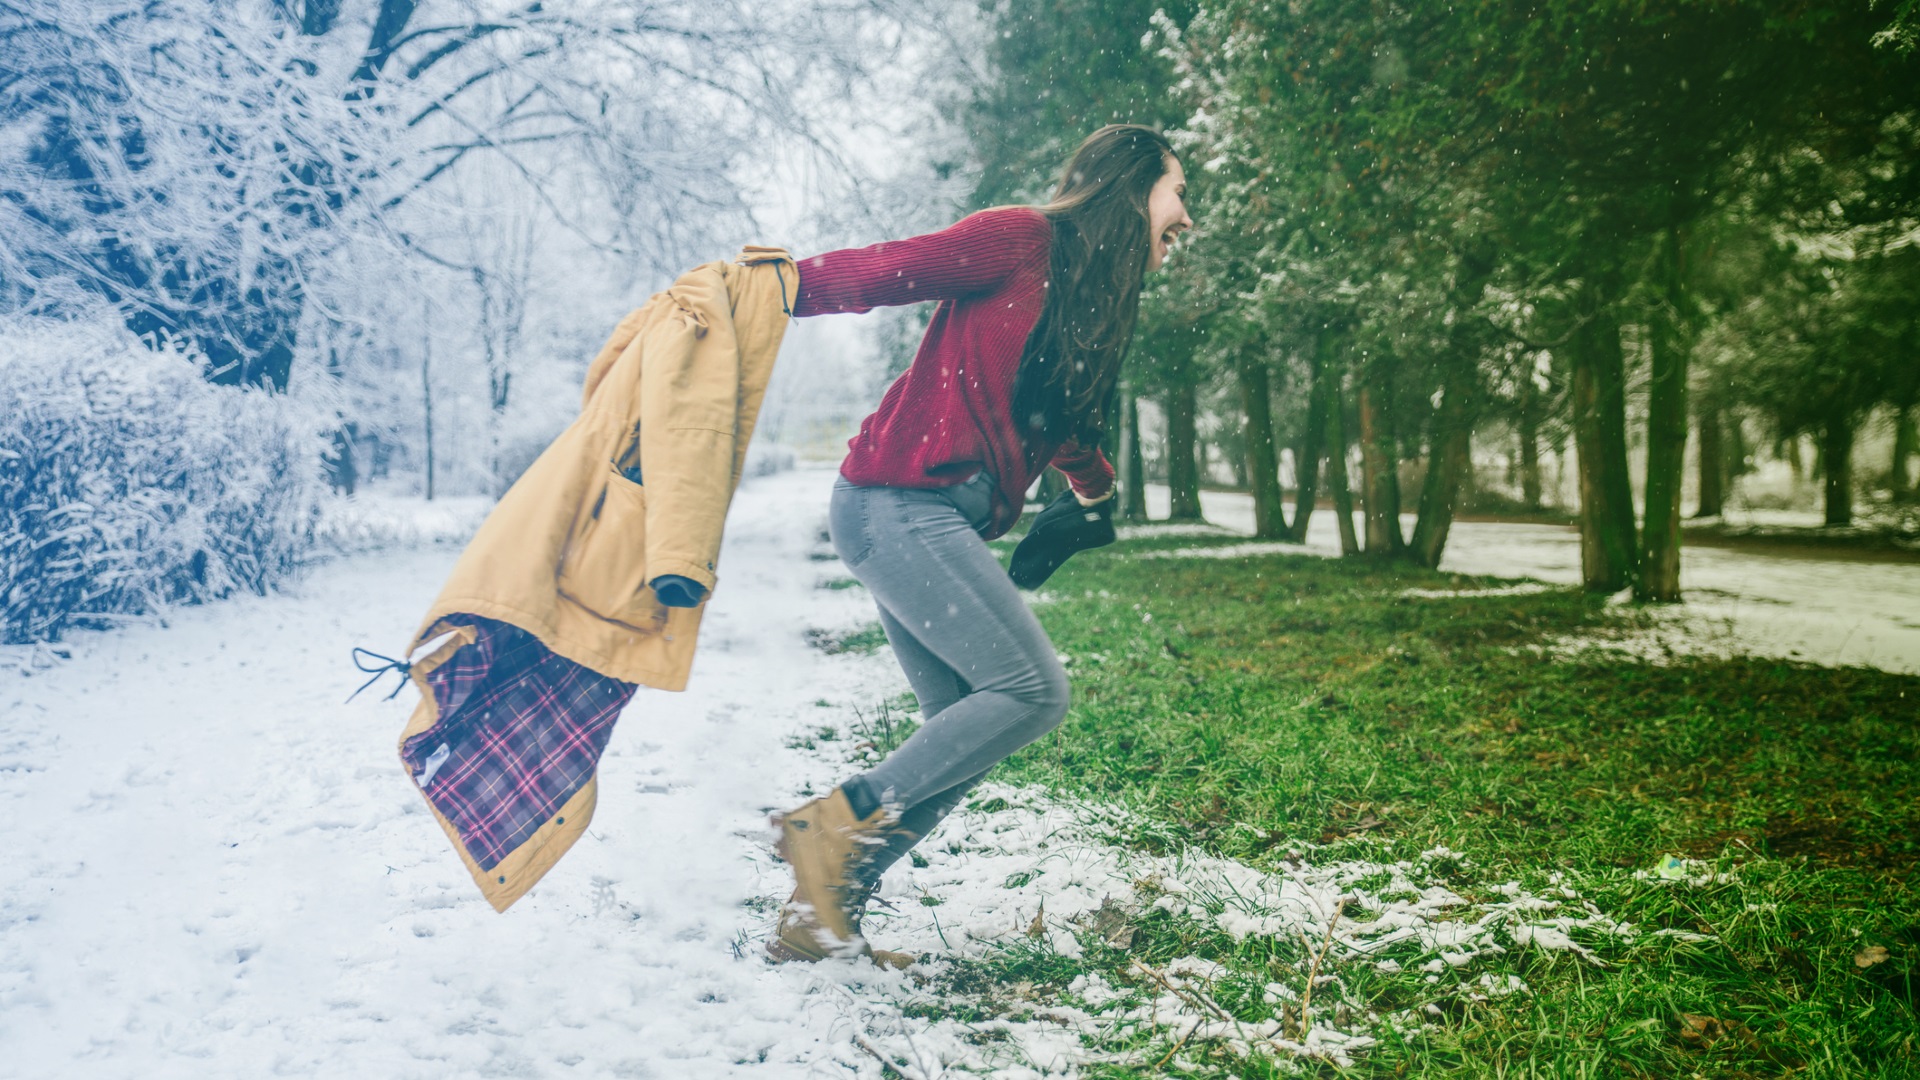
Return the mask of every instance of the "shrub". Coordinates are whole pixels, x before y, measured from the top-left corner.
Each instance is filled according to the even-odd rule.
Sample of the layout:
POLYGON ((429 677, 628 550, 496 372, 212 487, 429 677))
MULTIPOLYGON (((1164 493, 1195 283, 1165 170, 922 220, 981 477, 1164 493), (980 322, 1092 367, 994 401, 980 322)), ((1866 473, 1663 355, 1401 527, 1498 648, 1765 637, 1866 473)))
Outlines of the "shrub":
POLYGON ((204 602, 243 589, 262 594, 296 570, 311 542, 321 446, 318 424, 292 399, 206 383, 198 360, 178 350, 149 348, 117 325, 35 320, 0 321, 0 642, 54 641, 66 628, 107 624, 172 604, 204 602))
POLYGON ((750 442, 743 468, 745 477, 758 477, 769 476, 792 470, 796 467, 796 455, 793 449, 765 438, 750 442))

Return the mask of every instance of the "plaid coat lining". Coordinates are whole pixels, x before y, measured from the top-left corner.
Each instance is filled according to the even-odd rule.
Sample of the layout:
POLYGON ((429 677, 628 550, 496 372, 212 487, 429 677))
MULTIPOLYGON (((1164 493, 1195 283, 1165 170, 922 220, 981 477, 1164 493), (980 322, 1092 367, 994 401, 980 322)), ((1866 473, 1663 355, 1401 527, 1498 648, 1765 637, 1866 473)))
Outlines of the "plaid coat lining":
POLYGON ((510 624, 474 616, 450 616, 447 624, 475 626, 479 637, 426 677, 438 706, 436 724, 407 741, 401 755, 428 800, 453 825, 470 857, 482 870, 490 870, 546 823, 593 777, 615 722, 637 686, 602 675, 548 651, 534 636, 510 624))

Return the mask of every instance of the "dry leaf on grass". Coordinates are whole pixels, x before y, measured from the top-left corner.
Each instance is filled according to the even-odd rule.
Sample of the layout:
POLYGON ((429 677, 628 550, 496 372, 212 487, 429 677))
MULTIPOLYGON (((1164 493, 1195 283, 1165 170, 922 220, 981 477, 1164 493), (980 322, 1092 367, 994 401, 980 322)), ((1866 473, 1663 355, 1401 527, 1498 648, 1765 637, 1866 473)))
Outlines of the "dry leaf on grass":
POLYGON ((1107 896, 1095 911, 1077 916, 1074 921, 1090 929, 1108 944, 1123 951, 1131 949, 1134 933, 1131 923, 1133 912, 1127 906, 1107 896))
POLYGON ((1855 954, 1853 961, 1856 967, 1864 970, 1886 961, 1891 957, 1889 951, 1885 946, 1874 945, 1863 948, 1855 954))
POLYGON ((1708 1049, 1722 1040, 1730 1037, 1749 1047, 1759 1047, 1760 1040, 1746 1025, 1737 1021, 1726 1021, 1716 1018, 1692 1013, 1681 1013, 1676 1016, 1677 1028, 1676 1034, 1682 1043, 1696 1049, 1708 1049))

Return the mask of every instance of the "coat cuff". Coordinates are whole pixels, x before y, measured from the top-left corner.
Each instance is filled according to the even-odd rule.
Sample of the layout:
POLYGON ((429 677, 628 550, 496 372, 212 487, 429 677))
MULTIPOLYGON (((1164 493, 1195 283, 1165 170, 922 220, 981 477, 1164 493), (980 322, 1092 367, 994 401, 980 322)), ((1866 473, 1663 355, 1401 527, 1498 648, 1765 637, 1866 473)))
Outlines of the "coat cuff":
POLYGON ((705 588, 710 599, 718 579, 711 563, 702 564, 682 559, 667 558, 649 561, 646 572, 648 582, 667 575, 676 575, 695 581, 705 588))

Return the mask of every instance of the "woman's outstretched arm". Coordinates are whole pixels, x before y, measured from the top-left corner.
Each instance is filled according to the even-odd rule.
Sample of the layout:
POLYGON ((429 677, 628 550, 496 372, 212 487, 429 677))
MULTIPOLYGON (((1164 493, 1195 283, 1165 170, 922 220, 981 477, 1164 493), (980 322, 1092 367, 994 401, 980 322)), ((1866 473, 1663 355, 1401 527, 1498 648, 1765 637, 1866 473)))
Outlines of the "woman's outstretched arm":
POLYGON ((1038 259, 1043 275, 1051 237, 1051 224, 1036 210, 1026 207, 1005 207, 978 212, 945 229, 912 238, 829 252, 799 262, 800 290, 793 314, 797 317, 843 312, 858 313, 882 306, 895 306, 935 300, 955 300, 992 292, 1017 271, 1038 259))

